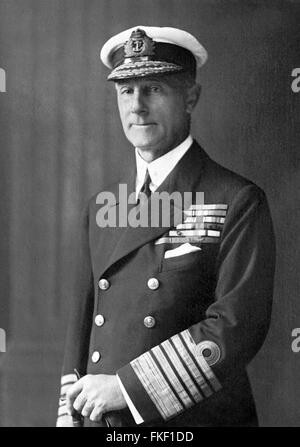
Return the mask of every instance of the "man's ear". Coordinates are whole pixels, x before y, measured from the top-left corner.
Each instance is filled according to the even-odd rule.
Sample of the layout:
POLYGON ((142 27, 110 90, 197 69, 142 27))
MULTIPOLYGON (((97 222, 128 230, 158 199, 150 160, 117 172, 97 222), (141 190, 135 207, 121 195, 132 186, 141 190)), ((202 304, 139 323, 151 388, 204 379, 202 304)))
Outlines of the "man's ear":
POLYGON ((196 82, 193 86, 187 89, 186 98, 186 112, 190 115, 198 102, 200 96, 201 90, 201 86, 198 84, 196 82))

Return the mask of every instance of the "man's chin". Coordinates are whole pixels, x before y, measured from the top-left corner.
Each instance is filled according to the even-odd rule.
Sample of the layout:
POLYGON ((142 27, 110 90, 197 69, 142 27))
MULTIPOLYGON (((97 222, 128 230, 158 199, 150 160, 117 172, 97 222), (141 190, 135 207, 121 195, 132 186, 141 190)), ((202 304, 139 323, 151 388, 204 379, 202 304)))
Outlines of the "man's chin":
POLYGON ((130 142, 133 146, 142 150, 151 150, 151 149, 156 147, 157 143, 157 141, 153 139, 149 139, 133 138, 128 138, 130 142))
POLYGON ((156 131, 154 133, 153 128, 149 127, 151 126, 143 128, 142 125, 139 129, 139 127, 133 128, 132 126, 130 130, 127 134, 127 137, 133 146, 146 149, 154 146, 155 147, 159 141, 159 139, 156 131))

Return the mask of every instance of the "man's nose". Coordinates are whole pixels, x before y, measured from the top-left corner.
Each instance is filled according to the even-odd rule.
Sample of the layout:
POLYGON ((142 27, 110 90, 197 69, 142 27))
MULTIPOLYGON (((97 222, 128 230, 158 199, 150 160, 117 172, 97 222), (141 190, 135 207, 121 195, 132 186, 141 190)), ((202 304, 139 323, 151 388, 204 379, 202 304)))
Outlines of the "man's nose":
POLYGON ((140 114, 147 113, 147 108, 146 99, 144 94, 142 90, 138 89, 136 89, 133 94, 132 97, 131 108, 131 112, 136 114, 140 114))

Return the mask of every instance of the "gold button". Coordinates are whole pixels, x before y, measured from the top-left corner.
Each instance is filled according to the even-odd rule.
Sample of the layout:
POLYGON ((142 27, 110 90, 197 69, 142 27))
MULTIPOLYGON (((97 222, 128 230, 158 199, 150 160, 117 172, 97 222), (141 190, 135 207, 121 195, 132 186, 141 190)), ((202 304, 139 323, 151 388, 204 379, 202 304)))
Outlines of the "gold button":
POLYGON ((103 325, 105 321, 105 319, 103 315, 99 314, 97 316, 96 314, 95 320, 95 324, 100 327, 103 326, 103 325))
POLYGON ((149 328, 153 328, 154 327, 156 323, 155 318, 151 316, 147 316, 146 318, 145 316, 144 323, 145 327, 149 328))
POLYGON ((150 278, 148 281, 147 286, 148 284, 149 289, 154 290, 158 289, 159 287, 159 280, 156 278, 150 278))
POLYGON ((99 283, 99 288, 102 290, 107 290, 110 286, 110 284, 108 280, 103 278, 101 280, 100 278, 98 285, 99 283))
POLYGON ((100 360, 101 356, 100 352, 98 351, 94 351, 92 355, 92 361, 93 363, 97 363, 100 360))

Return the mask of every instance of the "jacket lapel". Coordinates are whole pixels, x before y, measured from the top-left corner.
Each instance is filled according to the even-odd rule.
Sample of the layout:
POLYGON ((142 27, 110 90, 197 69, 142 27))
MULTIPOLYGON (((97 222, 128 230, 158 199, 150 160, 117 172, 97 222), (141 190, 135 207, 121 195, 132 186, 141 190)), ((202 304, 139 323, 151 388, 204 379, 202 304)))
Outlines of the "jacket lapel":
MULTIPOLYGON (((105 231, 105 239, 103 242, 105 247, 101 247, 102 254, 98 272, 99 274, 98 279, 111 266, 119 260, 135 250, 153 240, 157 239, 169 230, 169 229, 176 221, 176 218, 174 222, 175 211, 173 205, 170 208, 170 226, 162 226, 160 221, 159 227, 139 227, 135 228, 131 226, 124 227, 110 228, 109 232, 105 231), (109 254, 108 256, 103 256, 104 253, 109 254)), ((182 194, 186 192, 194 193, 200 180, 206 154, 195 141, 191 147, 182 158, 158 189, 157 192, 161 192, 165 191, 170 194, 176 191, 182 194)), ((148 216, 150 216, 151 204, 151 199, 141 206, 140 213, 143 214, 143 207, 148 207, 148 216)), ((128 213, 132 212, 135 205, 128 205, 128 213)), ((133 181, 129 182, 131 186, 127 192, 132 192, 133 181)), ((116 204, 118 214, 120 206, 120 202, 116 204)), ((175 216, 182 215, 182 208, 175 216)))

